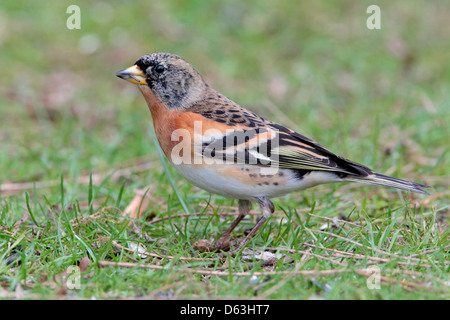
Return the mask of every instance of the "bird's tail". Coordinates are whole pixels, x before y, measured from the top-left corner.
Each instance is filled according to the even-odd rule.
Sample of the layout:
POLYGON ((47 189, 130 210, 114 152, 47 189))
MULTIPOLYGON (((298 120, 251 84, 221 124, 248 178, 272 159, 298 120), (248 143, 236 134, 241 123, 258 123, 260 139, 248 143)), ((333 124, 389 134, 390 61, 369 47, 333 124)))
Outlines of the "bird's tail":
POLYGON ((408 181, 376 173, 372 173, 371 175, 359 177, 357 176, 349 176, 344 179, 348 181, 359 182, 369 184, 379 185, 391 187, 404 190, 425 194, 429 195, 429 193, 423 189, 429 188, 431 187, 426 185, 408 181))

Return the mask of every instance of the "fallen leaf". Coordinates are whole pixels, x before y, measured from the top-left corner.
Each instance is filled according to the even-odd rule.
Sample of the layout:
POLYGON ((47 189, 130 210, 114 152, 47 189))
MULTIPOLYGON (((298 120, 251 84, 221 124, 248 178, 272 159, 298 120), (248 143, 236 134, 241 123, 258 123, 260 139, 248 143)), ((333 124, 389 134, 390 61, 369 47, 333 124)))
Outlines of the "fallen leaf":
POLYGON ((150 194, 151 196, 153 190, 153 186, 148 187, 150 188, 144 189, 139 189, 135 190, 136 195, 130 203, 122 213, 122 216, 127 216, 131 218, 140 218, 147 208, 149 204, 150 200, 150 194))
POLYGON ((82 258, 79 264, 80 273, 81 272, 83 272, 87 270, 90 262, 90 260, 88 256, 86 256, 82 258))

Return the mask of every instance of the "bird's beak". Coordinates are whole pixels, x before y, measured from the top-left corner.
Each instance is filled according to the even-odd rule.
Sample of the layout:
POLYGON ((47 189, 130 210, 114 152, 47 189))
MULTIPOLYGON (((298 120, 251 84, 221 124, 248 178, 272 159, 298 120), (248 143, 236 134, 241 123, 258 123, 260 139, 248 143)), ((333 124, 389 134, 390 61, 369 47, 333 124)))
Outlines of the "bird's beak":
POLYGON ((144 85, 147 84, 144 73, 137 65, 133 65, 133 66, 123 70, 116 73, 116 76, 123 79, 128 81, 134 84, 140 84, 144 85))

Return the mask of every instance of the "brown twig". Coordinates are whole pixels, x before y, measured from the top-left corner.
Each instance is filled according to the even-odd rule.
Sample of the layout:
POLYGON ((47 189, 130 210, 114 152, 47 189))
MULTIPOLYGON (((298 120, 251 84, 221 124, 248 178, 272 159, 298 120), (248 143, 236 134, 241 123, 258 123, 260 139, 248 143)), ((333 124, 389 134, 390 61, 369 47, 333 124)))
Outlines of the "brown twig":
MULTIPOLYGON (((291 271, 280 271, 238 272, 233 272, 232 275, 236 277, 257 276, 269 276, 282 275, 295 276, 299 275, 311 277, 332 275, 353 272, 365 277, 369 277, 374 276, 374 270, 370 268, 361 268, 351 269, 346 267, 341 269, 321 270, 300 270, 296 269, 291 271)), ((102 268, 107 267, 139 268, 158 270, 172 270, 174 269, 159 265, 119 262, 100 260, 97 265, 102 268)), ((223 271, 203 269, 183 268, 176 268, 176 272, 178 272, 216 276, 230 276, 230 271, 223 271)), ((379 275, 380 281, 391 283, 398 283, 409 288, 420 287, 425 287, 422 283, 410 282, 403 280, 392 279, 386 276, 379 275)), ((406 273, 397 269, 392 270, 383 270, 385 274, 391 273, 398 274, 406 274, 411 275, 411 273, 406 273)))
MULTIPOLYGON (((233 272, 232 275, 240 277, 253 275, 255 276, 278 275, 298 275, 311 276, 330 275, 342 273, 351 272, 351 269, 333 269, 331 270, 308 270, 286 271, 271 271, 249 272, 233 272)), ((164 266, 158 265, 148 264, 144 264, 121 262, 115 262, 102 260, 98 262, 98 267, 113 267, 136 268, 141 268, 159 270, 172 270, 172 268, 168 268, 164 266)), ((230 275, 229 271, 222 271, 201 269, 201 270, 189 268, 176 268, 176 271, 179 272, 192 273, 205 275, 228 276, 230 275)))
MULTIPOLYGON (((151 221, 147 223, 152 224, 160 222, 166 220, 180 218, 194 216, 211 216, 216 215, 216 214, 217 213, 206 212, 200 213, 196 212, 198 213, 194 213, 188 214, 189 213, 183 214, 177 214, 160 218, 151 221)), ((240 214, 237 212, 233 212, 231 213, 218 213, 217 215, 222 216, 234 216, 240 214)), ((247 215, 259 215, 262 213, 258 212, 251 212, 247 215)))
MULTIPOLYGON (((96 185, 100 184, 106 177, 111 176, 110 178, 113 182, 122 177, 128 177, 135 173, 146 171, 155 167, 154 162, 147 162, 125 168, 109 170, 105 174, 93 173, 92 176, 92 183, 96 185)), ((13 193, 36 188, 36 189, 54 187, 60 184, 60 180, 50 180, 46 181, 25 182, 15 183, 11 183, 11 182, 0 184, 0 193, 6 192, 13 193)), ((91 175, 86 173, 78 178, 78 183, 86 185, 90 183, 91 175)), ((66 180, 69 178, 65 177, 64 179, 66 180)))
MULTIPOLYGON (((203 261, 214 262, 218 259, 212 258, 204 258, 184 257, 176 257, 168 255, 160 255, 146 251, 144 252, 139 252, 139 254, 154 257, 160 259, 175 259, 175 258, 182 261, 203 261)), ((137 252, 137 250, 122 246, 115 241, 112 241, 112 243, 117 249, 135 253, 137 252)))
MULTIPOLYGON (((152 220, 153 221, 151 221, 147 223, 152 224, 160 222, 166 220, 186 217, 193 216, 201 216, 203 215, 208 216, 212 216, 217 214, 219 216, 234 216, 239 215, 238 209, 237 207, 229 206, 222 206, 219 208, 226 209, 235 210, 235 212, 220 212, 222 213, 207 212, 187 214, 177 214, 152 220)), ((250 211, 249 211, 248 215, 252 216, 253 215, 261 215, 261 211, 252 210, 250 211)), ((306 208, 302 209, 298 209, 297 212, 306 212, 312 210, 309 208, 306 208)), ((314 209, 321 209, 327 207, 325 206, 319 206, 314 209)), ((274 214, 275 215, 278 213, 282 213, 282 211, 275 211, 274 214)))
MULTIPOLYGON (((400 256, 392 254, 386 252, 389 256, 394 257, 389 259, 364 255, 351 252, 347 252, 334 249, 328 248, 323 247, 308 243, 302 243, 301 245, 303 246, 325 250, 331 252, 331 257, 352 258, 360 260, 365 259, 381 263, 387 263, 395 261, 398 265, 413 266, 417 266, 417 264, 411 262, 399 261, 395 260, 405 260, 414 261, 420 263, 420 266, 429 268, 434 267, 426 262, 429 262, 424 259, 419 259, 414 256, 418 255, 406 256, 400 256)), ((302 253, 300 250, 277 247, 267 247, 264 249, 275 251, 284 251, 294 253, 298 252, 302 253)), ((450 261, 444 261, 443 263, 446 265, 450 265, 450 261)), ((437 261, 433 261, 433 263, 438 264, 442 262, 437 261)), ((430 249, 427 253, 432 253, 430 249)), ((446 246, 444 249, 448 248, 450 246, 446 246)), ((432 249, 436 251, 440 249, 432 249)))

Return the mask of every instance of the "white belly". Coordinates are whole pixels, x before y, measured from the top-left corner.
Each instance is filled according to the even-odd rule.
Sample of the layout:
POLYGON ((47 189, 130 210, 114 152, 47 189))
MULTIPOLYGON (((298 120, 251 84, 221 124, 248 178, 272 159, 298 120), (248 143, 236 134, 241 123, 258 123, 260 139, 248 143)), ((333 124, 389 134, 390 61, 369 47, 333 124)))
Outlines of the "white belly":
POLYGON ((278 174, 262 176, 258 175, 261 169, 257 166, 225 164, 227 165, 200 165, 181 164, 179 165, 174 165, 175 169, 187 180, 193 184, 209 192, 231 198, 254 200, 255 198, 264 196, 271 198, 281 196, 289 193, 295 191, 303 190, 320 184, 341 181, 336 175, 326 172, 314 172, 307 174, 300 180, 296 175, 294 171, 287 169, 278 169, 278 174), (249 178, 249 176, 256 176, 256 178, 249 178))

